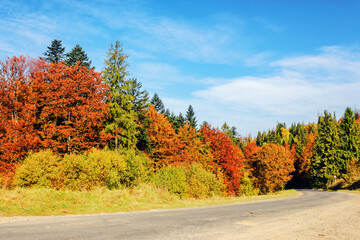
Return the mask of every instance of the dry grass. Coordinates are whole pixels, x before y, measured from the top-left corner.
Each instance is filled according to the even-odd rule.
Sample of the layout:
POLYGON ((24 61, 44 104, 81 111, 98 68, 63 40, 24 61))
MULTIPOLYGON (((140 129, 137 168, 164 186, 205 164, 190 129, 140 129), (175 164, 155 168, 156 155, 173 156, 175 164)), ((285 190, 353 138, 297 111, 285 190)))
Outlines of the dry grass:
POLYGON ((51 189, 30 189, 20 188, 12 190, 0 190, 0 216, 4 217, 13 216, 37 216, 54 215, 77 214, 89 214, 119 212, 147 210, 154 209, 183 208, 236 203, 272 199, 294 196, 300 194, 294 190, 287 190, 272 194, 259 196, 235 197, 220 197, 220 196, 204 199, 180 199, 175 195, 173 195, 163 189, 156 188, 150 185, 143 184, 134 189, 110 190, 104 188, 100 188, 90 191, 68 191, 70 190, 59 191, 51 189))

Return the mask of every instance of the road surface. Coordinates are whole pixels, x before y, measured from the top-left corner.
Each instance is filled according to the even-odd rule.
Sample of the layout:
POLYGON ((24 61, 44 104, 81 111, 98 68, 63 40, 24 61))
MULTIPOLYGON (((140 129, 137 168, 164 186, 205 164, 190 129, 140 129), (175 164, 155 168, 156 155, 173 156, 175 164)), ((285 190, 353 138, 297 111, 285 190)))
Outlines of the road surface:
POLYGON ((136 239, 203 239, 207 240, 232 239, 360 239, 360 194, 352 194, 337 192, 328 192, 308 190, 301 190, 300 196, 283 199, 217 206, 187 209, 146 211, 130 213, 123 213, 92 215, 83 215, 36 217, 0 218, 0 239, 13 240, 11 239, 22 240, 74 239, 78 240, 119 239, 129 240, 136 239))

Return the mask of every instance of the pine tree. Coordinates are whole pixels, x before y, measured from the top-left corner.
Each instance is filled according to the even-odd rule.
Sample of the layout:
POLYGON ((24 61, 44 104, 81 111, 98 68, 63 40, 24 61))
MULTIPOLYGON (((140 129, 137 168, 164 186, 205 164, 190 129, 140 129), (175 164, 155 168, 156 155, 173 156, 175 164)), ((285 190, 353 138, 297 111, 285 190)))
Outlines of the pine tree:
POLYGON ((163 114, 165 113, 165 108, 163 103, 161 99, 158 95, 156 92, 150 102, 155 108, 155 109, 158 113, 163 114))
POLYGON ((186 120, 190 125, 196 129, 197 127, 197 123, 194 110, 192 106, 190 104, 189 106, 185 116, 186 120))
POLYGON ((264 139, 264 134, 259 131, 258 132, 256 139, 256 145, 261 147, 262 145, 263 147, 264 139))
POLYGON ((355 117, 351 109, 348 107, 345 111, 344 115, 340 123, 339 129, 340 143, 341 144, 340 148, 341 148, 340 152, 342 160, 341 173, 342 175, 346 174, 347 170, 348 162, 352 159, 359 159, 360 155, 359 142, 360 138, 359 133, 359 129, 357 129, 357 125, 355 123, 355 117))
POLYGON ((80 45, 78 43, 70 52, 66 54, 66 58, 65 62, 67 66, 72 66, 76 64, 78 62, 80 62, 80 66, 84 66, 88 68, 91 68, 91 61, 89 61, 89 59, 87 55, 80 45))
POLYGON ((126 79, 128 73, 126 69, 128 65, 126 61, 128 57, 123 51, 122 46, 119 41, 116 41, 115 45, 111 44, 105 62, 106 67, 103 72, 103 78, 110 88, 110 100, 108 101, 109 107, 109 117, 106 122, 105 132, 110 133, 113 137, 114 142, 109 145, 117 150, 119 146, 126 148, 134 147, 137 142, 137 133, 138 125, 134 108, 134 102, 135 98, 132 94, 133 88, 133 81, 126 79))
POLYGON ((46 47, 49 49, 44 53, 45 59, 46 61, 50 63, 55 63, 59 62, 63 60, 64 56, 65 47, 62 47, 62 41, 60 40, 54 39, 51 44, 51 46, 46 47))
POLYGON ((150 140, 148 134, 148 129, 150 122, 150 120, 146 113, 150 105, 149 102, 149 95, 147 91, 146 90, 142 90, 142 83, 138 81, 136 80, 138 79, 131 79, 131 83, 132 85, 130 93, 134 98, 132 102, 133 106, 133 110, 134 110, 136 114, 140 124, 138 125, 136 139, 137 137, 137 143, 136 145, 138 149, 142 151, 146 150, 150 150, 149 148, 150 144, 150 140))
POLYGON ((173 126, 176 131, 177 133, 179 129, 179 128, 184 126, 186 122, 185 118, 184 118, 182 113, 179 113, 179 114, 176 118, 173 126))
POLYGON ((324 116, 319 116, 318 123, 318 133, 314 149, 315 155, 313 160, 311 164, 311 174, 314 187, 327 187, 332 181, 335 176, 339 177, 342 166, 341 158, 339 156, 339 147, 340 143, 339 139, 337 123, 336 118, 326 111, 324 111, 324 116))

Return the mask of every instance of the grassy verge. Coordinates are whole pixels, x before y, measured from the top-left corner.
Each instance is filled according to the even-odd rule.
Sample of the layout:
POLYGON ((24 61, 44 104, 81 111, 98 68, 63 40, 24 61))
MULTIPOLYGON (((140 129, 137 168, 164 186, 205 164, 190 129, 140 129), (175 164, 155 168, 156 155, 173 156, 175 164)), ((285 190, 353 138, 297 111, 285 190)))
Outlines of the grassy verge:
POLYGON ((341 192, 352 193, 360 194, 360 189, 356 189, 358 190, 337 190, 341 192))
POLYGON ((287 190, 272 194, 260 196, 232 197, 214 197, 206 199, 180 199, 176 196, 169 193, 166 190, 155 188, 149 185, 141 185, 135 189, 109 190, 103 188, 90 191, 58 191, 51 189, 28 189, 20 188, 12 190, 0 190, 0 216, 37 216, 54 215, 77 214, 86 214, 105 213, 159 209, 194 207, 245 202, 280 198, 294 196, 300 194, 294 190, 287 190))

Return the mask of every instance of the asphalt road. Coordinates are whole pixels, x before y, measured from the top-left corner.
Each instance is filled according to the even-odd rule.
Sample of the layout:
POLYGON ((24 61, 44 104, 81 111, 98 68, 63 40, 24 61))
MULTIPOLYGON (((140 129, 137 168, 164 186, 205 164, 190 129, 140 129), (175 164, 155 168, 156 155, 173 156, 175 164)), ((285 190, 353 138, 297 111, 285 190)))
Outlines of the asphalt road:
POLYGON ((83 215, 40 217, 14 219, 9 222, 0 223, 0 239, 9 240, 65 239, 87 240, 98 239, 192 239, 241 239, 242 233, 248 233, 252 231, 260 231, 261 227, 278 219, 286 219, 286 216, 295 216, 300 212, 322 206, 327 206, 331 208, 333 204, 337 204, 351 200, 355 195, 337 192, 327 192, 308 190, 301 190, 301 195, 296 197, 247 203, 217 206, 186 209, 145 211, 141 212, 92 215, 83 215))

